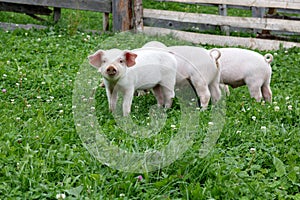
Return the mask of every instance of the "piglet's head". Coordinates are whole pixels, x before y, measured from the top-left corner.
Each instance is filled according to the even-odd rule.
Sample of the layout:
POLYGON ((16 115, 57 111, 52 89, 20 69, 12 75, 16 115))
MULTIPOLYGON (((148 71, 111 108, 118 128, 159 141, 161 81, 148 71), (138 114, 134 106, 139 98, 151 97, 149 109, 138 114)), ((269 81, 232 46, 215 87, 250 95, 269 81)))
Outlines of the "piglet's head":
POLYGON ((137 56, 137 55, 129 51, 124 51, 117 49, 112 49, 106 51, 100 50, 96 52, 92 55, 88 56, 89 62, 92 66, 96 68, 107 80, 115 80, 120 78, 125 72, 128 67, 131 67, 135 65, 135 60, 137 56))

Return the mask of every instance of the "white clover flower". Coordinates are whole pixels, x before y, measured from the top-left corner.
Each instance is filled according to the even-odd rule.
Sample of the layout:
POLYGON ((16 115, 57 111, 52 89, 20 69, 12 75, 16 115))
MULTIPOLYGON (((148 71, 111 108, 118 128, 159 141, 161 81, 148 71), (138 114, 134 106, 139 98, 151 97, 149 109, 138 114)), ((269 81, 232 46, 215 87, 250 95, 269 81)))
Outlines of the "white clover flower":
POLYGON ((256 149, 252 147, 251 149, 250 147, 250 153, 255 153, 256 151, 256 149))
POLYGON ((25 105, 29 108, 32 106, 29 104, 25 105))
POLYGON ((56 199, 65 199, 66 197, 67 196, 63 193, 59 194, 57 194, 56 197, 56 199))
POLYGON ((61 115, 64 111, 63 110, 59 110, 59 112, 61 115))
POLYGON ((64 105, 60 103, 59 106, 60 107, 62 107, 64 105))
POLYGON ((242 131, 238 130, 237 129, 236 134, 240 134, 241 132, 242 131))
POLYGON ((95 110, 95 107, 91 107, 91 110, 95 110))
POLYGON ((52 96, 48 97, 52 100, 55 98, 52 96))
POLYGON ((212 122, 208 122, 208 126, 209 124, 211 126, 215 124, 212 122))
POLYGON ((16 117, 16 120, 19 121, 20 119, 20 117, 16 117))
POLYGON ((21 84, 17 83, 16 82, 16 86, 19 86, 21 84))
POLYGON ((46 84, 46 82, 42 81, 44 82, 41 82, 42 85, 46 84))
POLYGON ((288 95, 285 99, 285 100, 289 100, 290 98, 288 95))
POLYGON ((273 105, 277 105, 278 103, 274 101, 273 104, 273 105))
POLYGON ((176 127, 177 126, 173 124, 169 126, 172 128, 175 129, 176 127))
POLYGON ((37 96, 37 99, 41 99, 41 96, 37 96))
POLYGON ((126 194, 122 193, 118 196, 121 197, 125 197, 125 195, 126 194))
POLYGON ((277 112, 281 109, 280 108, 279 106, 275 106, 274 108, 275 112, 277 112))
POLYGON ((288 105, 288 110, 293 110, 293 109, 292 105, 288 105))
POLYGON ((266 126, 261 126, 261 130, 265 131, 267 129, 266 126))
POLYGON ((38 38, 37 41, 40 42, 41 40, 41 38, 38 38))
POLYGON ((253 116, 251 117, 254 122, 256 120, 256 116, 253 116))
POLYGON ((46 102, 48 103, 52 100, 47 99, 46 102))

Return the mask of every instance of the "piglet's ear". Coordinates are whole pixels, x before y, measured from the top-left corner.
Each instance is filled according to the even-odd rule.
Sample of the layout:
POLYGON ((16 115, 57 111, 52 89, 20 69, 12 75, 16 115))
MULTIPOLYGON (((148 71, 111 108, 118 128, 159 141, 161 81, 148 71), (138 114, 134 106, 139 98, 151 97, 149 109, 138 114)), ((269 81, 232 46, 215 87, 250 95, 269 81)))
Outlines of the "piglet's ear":
POLYGON ((101 66, 102 58, 102 57, 104 53, 102 50, 99 50, 93 54, 89 56, 88 55, 89 62, 93 67, 98 68, 101 66))
POLYGON ((135 60, 137 56, 138 55, 131 52, 125 52, 125 56, 126 62, 128 67, 131 67, 135 65, 136 64, 135 60))

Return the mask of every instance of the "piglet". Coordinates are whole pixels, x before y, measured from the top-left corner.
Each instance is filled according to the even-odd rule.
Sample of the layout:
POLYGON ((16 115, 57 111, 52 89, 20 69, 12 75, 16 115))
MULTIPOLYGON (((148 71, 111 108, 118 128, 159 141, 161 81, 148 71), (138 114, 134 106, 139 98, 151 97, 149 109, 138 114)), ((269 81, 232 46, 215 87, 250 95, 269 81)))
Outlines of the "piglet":
POLYGON ((186 82, 187 79, 193 85, 198 97, 200 98, 202 109, 206 109, 208 105, 210 98, 212 98, 212 102, 215 103, 221 98, 221 94, 219 86, 219 82, 220 74, 214 58, 210 56, 210 52, 203 48, 190 46, 171 46, 167 49, 174 53, 178 63, 176 82, 176 85, 180 86, 186 82))
POLYGON ((123 115, 126 116, 130 113, 134 93, 136 90, 153 89, 156 98, 159 106, 165 105, 166 108, 170 108, 172 104, 172 99, 175 96, 174 89, 176 74, 177 62, 172 54, 164 50, 158 51, 143 49, 138 49, 130 51, 125 50, 125 51, 117 49, 112 49, 110 50, 99 50, 92 55, 88 56, 89 63, 99 71, 103 75, 106 92, 109 103, 109 109, 113 112, 116 108, 116 104, 119 92, 123 93, 123 115))
POLYGON ((152 41, 145 44, 142 48, 153 48, 158 50, 163 48, 173 53, 176 59, 178 64, 177 68, 176 81, 176 86, 180 87, 184 85, 189 82, 196 94, 200 101, 202 109, 207 109, 210 98, 211 96, 213 103, 215 103, 221 98, 221 94, 219 86, 219 81, 220 75, 216 60, 220 57, 220 53, 217 49, 213 49, 209 51, 203 48, 190 46, 172 46, 168 47, 161 43, 156 41, 152 41))
POLYGON ((256 52, 249 50, 237 48, 220 48, 221 56, 217 61, 220 65, 221 73, 220 83, 225 84, 224 89, 229 93, 227 85, 229 85, 233 88, 235 88, 243 85, 247 85, 251 96, 259 102, 263 97, 265 101, 272 102, 272 93, 270 88, 270 84, 272 71, 270 64, 273 60, 273 56, 271 54, 267 54, 264 56, 256 52))

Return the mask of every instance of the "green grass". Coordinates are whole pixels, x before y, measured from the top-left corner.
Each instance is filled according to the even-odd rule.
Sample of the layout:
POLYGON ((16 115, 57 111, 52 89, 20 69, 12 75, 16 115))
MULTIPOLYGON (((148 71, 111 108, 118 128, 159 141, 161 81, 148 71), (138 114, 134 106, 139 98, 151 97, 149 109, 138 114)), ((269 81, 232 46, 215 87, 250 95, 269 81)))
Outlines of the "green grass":
MULTIPOLYGON (((12 32, 0 30, 0 90, 6 89, 0 93, 0 199, 55 199, 57 194, 65 194, 67 199, 300 199, 300 129, 299 125, 300 115, 299 96, 300 48, 284 49, 270 52, 274 55, 272 82, 271 86, 273 93, 273 104, 256 103, 249 95, 246 86, 231 91, 231 96, 226 98, 226 121, 216 145, 207 157, 199 158, 199 151, 203 137, 209 128, 209 123, 213 117, 210 110, 199 113, 199 123, 201 128, 194 139, 194 143, 182 157, 163 169, 147 173, 122 172, 105 165, 89 154, 76 131, 72 110, 72 96, 78 70, 87 62, 86 58, 98 47, 109 48, 117 47, 131 49, 140 47, 148 40, 160 40, 168 45, 181 44, 190 44, 170 37, 153 37, 137 35, 133 37, 121 38, 112 34, 90 35, 79 30, 84 29, 94 29, 98 25, 97 17, 88 19, 83 11, 76 20, 80 22, 74 32, 69 29, 73 11, 63 11, 64 15, 62 23, 44 30, 16 30, 12 32), (88 26, 82 23, 86 20, 90 20, 88 26), (143 180, 137 179, 141 175, 143 180)), ((155 137, 143 139, 139 138, 134 139, 116 127, 115 120, 108 111, 107 100, 103 89, 98 88, 96 92, 96 113, 99 124, 103 127, 105 135, 117 145, 131 152, 137 150, 141 151, 156 147, 161 147, 170 141, 171 136, 177 133, 171 125, 181 126, 178 122, 180 114, 178 102, 168 113, 168 118, 162 132, 155 137)), ((152 95, 134 98, 133 115, 135 121, 146 126, 149 106, 156 103, 152 95)), ((32 23, 37 22, 21 15, 16 23, 32 23)), ((9 19, 8 13, 1 13, 1 19, 9 19)))

